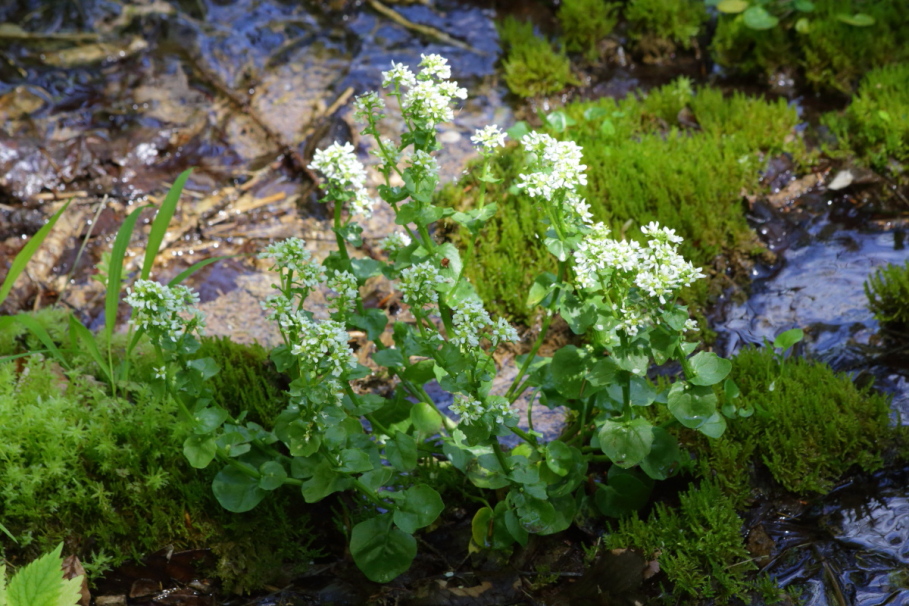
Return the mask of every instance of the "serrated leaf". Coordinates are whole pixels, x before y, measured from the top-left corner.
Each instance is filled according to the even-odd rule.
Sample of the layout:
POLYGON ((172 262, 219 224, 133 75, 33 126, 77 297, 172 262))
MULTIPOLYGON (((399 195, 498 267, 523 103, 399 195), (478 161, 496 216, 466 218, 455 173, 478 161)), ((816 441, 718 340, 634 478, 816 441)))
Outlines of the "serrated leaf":
POLYGON ((12 578, 6 591, 6 603, 10 606, 74 606, 79 602, 82 576, 67 580, 63 578, 61 553, 63 545, 61 542, 53 551, 38 558, 23 568, 12 578))

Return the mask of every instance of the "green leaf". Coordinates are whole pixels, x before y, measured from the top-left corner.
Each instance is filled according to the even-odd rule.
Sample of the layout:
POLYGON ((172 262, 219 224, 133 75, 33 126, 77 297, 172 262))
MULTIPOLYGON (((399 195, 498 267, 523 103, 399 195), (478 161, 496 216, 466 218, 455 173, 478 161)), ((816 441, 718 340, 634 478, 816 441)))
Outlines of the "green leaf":
POLYGON ((604 453, 617 465, 624 468, 629 468, 640 463, 650 452, 653 441, 653 427, 647 419, 637 418, 627 422, 605 421, 598 431, 597 435, 600 447, 604 453))
POLYGON ((743 22, 749 28, 755 30, 766 30, 771 29, 777 26, 779 22, 778 18, 772 15, 760 6, 750 6, 743 14, 743 22))
POLYGON ((283 466, 278 461, 267 461, 260 466, 259 471, 261 475, 258 484, 259 488, 268 491, 274 490, 282 486, 287 477, 287 473, 283 466))
POLYGON ((796 0, 793 2, 793 6, 797 11, 804 12, 813 12, 815 9, 815 4, 810 0, 796 0))
POLYGON ((38 338, 38 339, 49 351, 57 362, 67 369, 73 369, 69 361, 58 348, 53 339, 43 325, 33 318, 32 316, 25 313, 21 313, 14 316, 15 320, 22 325, 38 338))
POLYGON ((710 419, 716 411, 717 398, 711 387, 691 386, 687 388, 681 383, 675 383, 670 390, 668 396, 668 408, 673 415, 683 426, 694 429, 698 428, 710 419))
POLYGON ((0 306, 4 302, 20 274, 22 273, 30 260, 37 250, 41 245, 60 217, 66 210, 72 201, 69 200, 56 212, 44 226, 42 226, 17 254, 12 263, 8 272, 0 286, 0 306))
POLYGON ((376 342, 384 331, 388 321, 387 316, 383 310, 375 308, 365 309, 364 314, 357 314, 352 316, 349 320, 349 324, 365 331, 369 340, 376 342))
POLYGON ((420 528, 426 527, 435 521, 444 509, 444 504, 438 492, 426 484, 418 484, 399 494, 393 516, 394 523, 402 530, 411 535, 420 528))
POLYGON ((548 236, 544 238, 544 245, 548 251, 556 257, 560 261, 566 261, 571 253, 571 250, 567 244, 559 239, 548 236))
POLYGON ((725 417, 718 412, 714 412, 712 416, 696 429, 698 431, 711 438, 719 438, 725 431, 727 424, 725 417))
POLYGON ((743 12, 749 7, 749 3, 745 0, 722 0, 715 5, 720 12, 728 14, 737 14, 743 12))
POLYGON ((607 485, 600 485, 595 496, 596 505, 604 515, 617 518, 623 517, 644 507, 649 499, 653 482, 646 482, 633 473, 615 467, 611 469, 607 485), (615 473, 612 469, 617 469, 620 473, 615 473))
POLYGON ((218 502, 227 510, 236 513, 240 513, 252 510, 263 500, 268 492, 259 487, 259 478, 252 474, 247 474, 232 465, 227 465, 214 478, 212 488, 218 502))
POLYGON ((607 115, 608 111, 604 108, 597 106, 588 107, 584 112, 583 116, 586 121, 594 121, 607 115))
POLYGON ((650 452, 640 464, 641 469, 651 478, 657 480, 665 480, 675 474, 681 462, 681 453, 676 439, 662 428, 653 427, 653 441, 650 452))
POLYGON ((600 133, 605 137, 611 137, 615 135, 616 131, 615 124, 608 118, 603 120, 600 126, 600 133))
POLYGON ((835 15, 837 19, 842 22, 857 27, 867 27, 875 24, 875 19, 870 15, 863 13, 857 13, 852 15, 842 14, 835 15))
POLYGON ((359 478, 360 482, 370 489, 376 491, 388 483, 394 475, 392 469, 384 466, 362 474, 359 478))
POLYGON ((209 265, 222 260, 236 257, 241 255, 223 255, 221 256, 211 257, 195 263, 180 273, 168 282, 168 286, 172 287, 180 284, 198 271, 209 265))
POLYGON ((351 534, 350 551, 356 565, 372 582, 387 583, 406 571, 410 566, 417 552, 416 540, 410 535, 392 526, 392 513, 386 513, 377 517, 361 522, 354 527, 351 534))
POLYGON ((571 469, 575 461, 575 450, 571 447, 560 441, 552 441, 545 448, 545 458, 547 466, 556 474, 563 477, 567 475, 571 469))
POLYGON ((414 437, 397 430, 394 438, 387 441, 385 445, 385 449, 386 457, 391 465, 400 471, 410 471, 417 467, 417 445, 414 437))
MULTIPOLYGON (((4 603, 10 606, 74 606, 79 603, 81 595, 82 575, 66 581, 63 577, 61 556, 63 544, 61 543, 53 551, 40 557, 24 567, 11 579, 6 592, 4 603)), ((0 590, 0 599, 5 596, 0 590)))
POLYGON ((610 357, 605 357, 596 362, 587 374, 587 379, 593 386, 600 387, 612 384, 615 380, 616 374, 619 369, 615 361, 610 357))
POLYGON ((443 424, 443 420, 438 410, 430 404, 423 402, 419 402, 412 407, 410 411, 410 419, 416 429, 420 432, 427 435, 433 435, 441 431, 443 424))
POLYGON ((400 350, 392 348, 385 348, 387 349, 380 350, 373 354, 373 361, 378 365, 391 368, 392 367, 396 367, 403 366, 404 362, 404 358, 400 350))
POLYGON ((191 435, 184 441, 183 452, 192 467, 199 469, 206 468, 214 458, 217 452, 215 437, 208 435, 191 435))
POLYGON ((583 302, 573 294, 569 293, 559 301, 559 312, 570 328, 576 334, 585 334, 589 328, 593 325, 597 317, 597 308, 591 303, 587 302, 583 302))
POLYGON ((805 34, 809 32, 811 28, 810 24, 810 20, 804 17, 802 17, 797 20, 795 24, 795 31, 801 34, 805 34))
POLYGON ((716 354, 712 352, 700 352, 688 360, 694 376, 687 377, 689 382, 694 385, 701 386, 709 386, 717 384, 727 377, 732 367, 732 363, 728 360, 720 357, 716 354))
POLYGON ((312 469, 313 474, 311 478, 303 483, 301 487, 301 491, 304 498, 307 503, 314 503, 335 492, 345 490, 352 485, 352 481, 348 478, 335 471, 328 462, 323 460, 312 469))
POLYGON ((435 378, 434 367, 436 363, 432 360, 422 360, 407 368, 402 374, 402 378, 413 382, 418 385, 422 385, 435 378))
POLYGON ((113 374, 108 365, 108 361, 102 356, 94 336, 88 328, 78 320, 74 314, 70 314, 69 319, 69 323, 71 338, 74 341, 73 345, 76 346, 76 342, 81 343, 83 351, 87 351, 92 359, 99 367, 106 376, 109 382, 113 382, 113 374))
POLYGON ((354 448, 342 449, 340 453, 341 464, 338 471, 349 473, 361 473, 369 471, 373 469, 373 465, 370 459, 368 452, 354 448))
POLYGON ((561 110, 552 112, 546 116, 546 123, 556 132, 562 133, 570 126, 576 124, 576 121, 561 110))
POLYGON ((218 428, 226 421, 229 415, 227 411, 219 407, 208 407, 194 413, 195 426, 193 428, 194 432, 200 435, 209 434, 218 428))
POLYGON ((550 534, 552 529, 557 522, 558 518, 553 504, 547 500, 538 499, 513 490, 509 492, 508 499, 513 506, 522 526, 527 532, 535 534, 550 534))
POLYGON ((529 291, 526 303, 528 307, 533 307, 542 302, 553 291, 553 286, 557 281, 557 276, 551 272, 546 272, 536 277, 529 291))
POLYGON ((579 397, 586 378, 586 363, 581 351, 576 346, 568 345, 559 350, 553 357, 550 366, 550 372, 557 390, 564 398, 575 399, 579 397))
POLYGON ((219 372, 220 368, 213 358, 208 357, 206 358, 194 359, 185 363, 187 367, 194 369, 200 373, 203 380, 207 380, 214 376, 219 372))
POLYGON ((379 275, 384 264, 382 262, 369 258, 355 258, 350 260, 351 268, 353 274, 360 283, 364 282, 369 278, 379 275))
POLYGON ((773 343, 773 347, 785 351, 803 339, 804 335, 804 331, 799 328, 795 328, 785 331, 776 337, 773 343))
POLYGON ((179 175, 166 195, 157 212, 151 226, 146 246, 146 251, 141 272, 140 279, 148 279, 154 262, 167 231, 168 226, 172 218, 181 194, 187 180, 192 172, 191 168, 184 171, 179 175))
POLYGON ((124 221, 117 233, 111 252, 107 281, 105 299, 105 321, 104 332, 109 343, 116 321, 122 283, 123 260, 132 235, 134 227, 142 211, 151 205, 145 205, 134 210, 124 221))
POLYGON ((513 140, 518 141, 525 135, 532 131, 526 121, 518 121, 513 126, 506 130, 506 134, 513 140))

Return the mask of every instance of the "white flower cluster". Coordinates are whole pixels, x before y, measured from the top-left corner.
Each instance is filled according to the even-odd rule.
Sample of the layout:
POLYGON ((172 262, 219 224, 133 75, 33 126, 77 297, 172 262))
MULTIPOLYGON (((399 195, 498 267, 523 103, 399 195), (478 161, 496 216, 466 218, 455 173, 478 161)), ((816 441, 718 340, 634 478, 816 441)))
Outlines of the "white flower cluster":
POLYGON ((438 302, 437 286, 448 281, 445 277, 441 275, 439 268, 430 260, 404 269, 401 273, 401 281, 399 287, 402 293, 402 300, 413 307, 422 307, 428 304, 433 304, 438 302))
POLYGON ((282 241, 273 243, 267 246, 265 250, 259 254, 259 258, 274 258, 274 265, 270 270, 280 272, 287 269, 296 275, 295 282, 305 288, 314 289, 325 281, 324 270, 320 263, 311 262, 311 253, 305 248, 305 240, 292 237, 282 241))
POLYGON ((385 107, 385 103, 376 92, 369 92, 355 98, 354 103, 355 114, 355 119, 359 121, 369 121, 375 114, 379 110, 385 107))
POLYGON ((455 394, 453 403, 449 406, 450 410, 459 415, 459 422, 470 424, 479 420, 487 413, 491 413, 496 423, 500 424, 516 418, 516 412, 512 410, 506 398, 493 396, 488 398, 486 404, 469 395, 455 394))
POLYGON ((415 176, 417 180, 422 180, 428 178, 437 178, 440 170, 438 163, 435 158, 428 153, 422 150, 416 150, 410 158, 411 168, 416 174, 415 176))
POLYGON ((520 339, 516 330, 504 318, 500 318, 494 323, 479 299, 469 299, 452 308, 453 314, 453 334, 450 338, 451 342, 461 347, 479 347, 481 339, 485 337, 489 339, 493 349, 503 342, 516 342, 520 339))
POLYGON ((289 315, 294 313, 294 302, 290 299, 279 293, 270 295, 260 305, 265 312, 266 310, 267 318, 272 321, 277 321, 285 315, 289 315))
POLYGON ((497 125, 488 125, 483 128, 476 130, 475 134, 471 137, 471 141, 483 155, 488 155, 494 152, 496 147, 503 147, 505 143, 506 134, 500 130, 497 125))
POLYGON ((451 71, 446 59, 437 54, 422 55, 420 65, 423 69, 416 76, 406 66, 392 62, 392 69, 383 73, 383 87, 394 87, 397 94, 404 88, 408 89, 402 100, 402 109, 414 119, 431 126, 453 120, 453 111, 450 105, 453 98, 467 99, 467 90, 459 87, 456 82, 450 81, 451 71))
POLYGON ((310 319, 305 312, 292 312, 277 317, 282 330, 292 343, 291 354, 297 357, 302 367, 318 374, 328 372, 332 377, 340 378, 344 372, 356 366, 356 360, 348 344, 349 335, 341 323, 332 320, 318 321, 310 319))
POLYGON ((400 250, 411 244, 411 239, 409 235, 403 232, 393 232, 382 240, 379 243, 381 249, 390 255, 394 254, 400 250))
POLYGON ((609 237, 609 229, 601 223, 596 224, 574 254, 575 269, 579 284, 587 290, 597 290, 615 285, 619 287, 636 286, 643 300, 643 309, 626 303, 618 313, 620 321, 619 327, 632 337, 645 326, 651 323, 650 312, 673 300, 681 288, 705 276, 699 269, 682 257, 677 251, 677 245, 683 241, 672 229, 660 227, 658 223, 653 222, 643 228, 641 232, 650 237, 646 248, 635 242, 613 240, 609 237))
POLYGON ((577 187, 587 185, 586 165, 582 164, 582 148, 572 141, 558 141, 548 135, 532 132, 521 138, 524 149, 536 157, 532 165, 534 172, 519 175, 518 187, 525 190, 531 197, 538 198, 551 202, 561 200, 567 210, 583 224, 590 224, 592 218, 589 205, 577 194, 577 187))
POLYGON ((329 296, 328 299, 330 304, 336 311, 349 313, 354 310, 359 292, 356 277, 348 271, 337 271, 328 279, 327 286, 337 294, 333 297, 329 296))
POLYGON ((149 280, 137 280, 131 288, 127 288, 126 302, 133 308, 134 314, 130 321, 136 326, 146 331, 153 342, 169 341, 177 342, 184 333, 196 330, 201 334, 205 326, 204 316, 195 306, 199 301, 198 295, 187 287, 180 285, 171 287, 149 280))
POLYGON ((369 197, 365 187, 366 173, 363 164, 357 160, 353 146, 349 142, 342 145, 336 142, 325 149, 315 151, 312 164, 308 168, 320 171, 334 188, 351 192, 353 196, 350 209, 351 213, 370 216, 372 212, 373 202, 369 197))

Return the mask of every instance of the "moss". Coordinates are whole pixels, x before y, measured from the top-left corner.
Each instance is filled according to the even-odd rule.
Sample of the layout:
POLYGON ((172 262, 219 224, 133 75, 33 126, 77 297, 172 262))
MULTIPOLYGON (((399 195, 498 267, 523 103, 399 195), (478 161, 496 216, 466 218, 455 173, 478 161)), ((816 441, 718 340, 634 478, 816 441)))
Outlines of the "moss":
POLYGON ((664 503, 657 503, 646 521, 641 520, 637 513, 619 522, 617 530, 604 538, 607 549, 635 547, 644 551, 647 557, 656 557, 662 571, 671 585, 672 599, 667 602, 677 603, 681 600, 714 599, 723 604, 736 596, 744 598, 752 589, 751 572, 756 568, 744 546, 741 530, 742 523, 737 514, 732 500, 715 484, 704 482, 681 494, 679 508, 672 508, 664 503))
POLYGON ((552 94, 561 90, 569 84, 578 84, 577 80, 572 73, 570 61, 564 52, 556 52, 548 41, 534 34, 532 23, 517 20, 512 17, 508 17, 498 24, 500 40, 506 53, 503 62, 504 79, 511 92, 523 97, 552 94))
POLYGON ((781 368, 777 356, 770 349, 746 349, 734 358, 732 376, 743 394, 736 405, 755 409, 752 417, 730 421, 727 431, 720 439, 709 442, 700 439, 695 447, 700 456, 702 473, 721 482, 725 492, 744 504, 748 497, 747 478, 735 478, 743 470, 754 469, 757 464, 764 464, 776 482, 794 493, 827 493, 847 471, 855 467, 869 473, 882 467, 884 451, 894 442, 895 433, 890 424, 889 400, 882 394, 858 389, 848 376, 836 373, 825 364, 798 358, 788 358, 781 368))
MULTIPOLYGON (((740 192, 757 190, 764 155, 791 151, 802 162, 807 158, 802 142, 792 136, 799 117, 784 101, 769 102, 740 95, 725 98, 720 91, 706 87, 694 94, 689 81, 681 80, 653 92, 642 101, 632 96, 619 102, 608 98, 568 106, 564 111, 578 123, 555 136, 572 139, 583 147, 588 179, 585 195, 596 220, 608 223, 616 233, 639 239, 638 227, 654 220, 676 229, 686 239, 681 252, 700 267, 714 266, 718 254, 734 260, 733 266, 763 252, 744 217, 740 192), (679 120, 679 111, 684 108, 691 111, 686 123, 699 122, 698 128, 686 128, 679 120)), ((491 187, 486 198, 498 202, 499 212, 475 244, 476 262, 467 264, 468 276, 498 313, 528 322, 531 311, 523 300, 536 274, 552 270, 554 263, 539 244, 541 215, 531 200, 510 188, 523 168, 523 151, 512 145, 496 158, 496 174, 504 178, 503 184, 491 187)), ((729 278, 720 270, 708 281, 703 281, 683 295, 687 303, 696 309, 729 285, 729 278)), ((455 207, 469 207, 475 184, 468 181, 445 189, 442 200, 455 207)))
POLYGON ((908 59, 909 51, 904 42, 909 34, 909 22, 905 18, 905 6, 891 0, 817 0, 811 13, 791 11, 778 14, 779 26, 768 30, 754 31, 745 26, 743 15, 720 15, 711 48, 715 59, 720 65, 744 74, 764 73, 771 74, 782 68, 798 69, 810 85, 818 90, 837 90, 848 93, 852 91, 862 74, 873 68, 908 59), (875 22, 866 28, 848 24, 842 19, 859 13, 871 16, 875 22), (803 25, 795 27, 801 19, 803 25))
MULTIPOLYGON (((252 512, 240 515, 227 512, 217 503, 210 486, 217 469, 194 471, 184 459, 181 445, 188 429, 178 420, 174 404, 164 402, 145 382, 152 377, 136 370, 129 401, 111 397, 102 383, 80 371, 63 372, 56 363, 34 356, 0 364, 0 418, 4 418, 4 438, 0 443, 0 508, 3 512, 2 522, 19 541, 18 545, 3 539, 0 555, 12 562, 27 560, 63 541, 97 574, 106 567, 165 548, 210 548, 218 558, 217 569, 227 590, 248 591, 274 579, 285 561, 308 562, 313 555, 311 522, 299 506, 299 495, 291 491, 273 496, 252 512)), ((236 382, 227 393, 239 393, 247 386, 236 382)))
POLYGON ((679 47, 686 49, 691 47, 702 26, 709 17, 704 2, 700 0, 631 0, 626 6, 625 11, 629 32, 646 54, 659 57, 671 55, 679 47))
POLYGON ((567 50, 584 53, 585 58, 591 62, 597 61, 599 54, 597 48, 598 43, 612 32, 618 21, 618 4, 606 2, 605 0, 564 0, 559 9, 557 16, 562 28, 562 34, 567 50))
POLYGON ((868 278, 864 285, 865 292, 868 299, 869 308, 887 336, 905 339, 909 334, 909 260, 903 265, 888 264, 885 268, 880 268, 868 278))
POLYGON ((891 160, 901 163, 909 162, 909 62, 873 70, 863 79, 858 92, 844 112, 827 114, 821 119, 837 136, 839 150, 854 154, 879 170, 892 166, 891 160))
POLYGON ((286 387, 286 378, 275 370, 269 359, 268 351, 260 345, 243 345, 235 343, 226 337, 202 339, 200 348, 195 357, 213 357, 221 370, 212 379, 215 403, 236 415, 243 411, 248 411, 250 420, 264 426, 273 427, 275 419, 287 406, 286 387))

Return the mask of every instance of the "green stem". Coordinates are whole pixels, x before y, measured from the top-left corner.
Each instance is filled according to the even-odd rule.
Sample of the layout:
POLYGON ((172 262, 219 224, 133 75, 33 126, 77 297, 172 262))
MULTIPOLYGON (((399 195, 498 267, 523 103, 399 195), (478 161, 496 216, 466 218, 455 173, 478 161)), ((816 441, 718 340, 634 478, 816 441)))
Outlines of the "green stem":
POLYGON ((495 454, 502 468, 505 472, 507 476, 510 476, 512 471, 506 460, 503 452, 499 443, 497 439, 493 438, 492 442, 492 446, 495 454))

